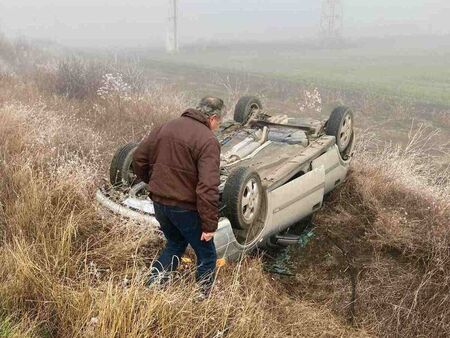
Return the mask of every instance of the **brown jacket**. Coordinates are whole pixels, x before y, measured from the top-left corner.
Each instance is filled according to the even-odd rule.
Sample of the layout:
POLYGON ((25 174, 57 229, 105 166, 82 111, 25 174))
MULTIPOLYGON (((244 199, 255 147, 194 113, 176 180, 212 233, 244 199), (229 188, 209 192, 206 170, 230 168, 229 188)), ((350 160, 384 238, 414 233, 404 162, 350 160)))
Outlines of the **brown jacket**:
POLYGON ((200 216, 202 224, 202 230, 206 232, 213 232, 217 229, 218 221, 219 194, 218 189, 220 181, 220 145, 215 136, 208 126, 206 117, 195 109, 188 109, 181 117, 171 121, 154 130, 140 143, 133 156, 133 169, 138 178, 149 184, 150 197, 156 202, 191 210, 197 210, 200 216))

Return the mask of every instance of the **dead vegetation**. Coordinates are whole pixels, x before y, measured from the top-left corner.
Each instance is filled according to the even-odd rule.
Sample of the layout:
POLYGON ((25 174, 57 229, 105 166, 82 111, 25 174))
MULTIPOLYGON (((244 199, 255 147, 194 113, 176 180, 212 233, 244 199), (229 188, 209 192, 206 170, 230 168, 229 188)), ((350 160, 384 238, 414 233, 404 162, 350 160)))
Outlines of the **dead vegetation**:
POLYGON ((318 237, 306 251, 299 253, 296 280, 287 282, 289 289, 303 299, 328 303, 336 312, 345 314, 348 322, 357 327, 362 327, 381 336, 415 337, 419 336, 446 337, 450 331, 450 278, 450 266, 449 197, 448 172, 433 168, 433 158, 418 150, 428 141, 420 128, 407 148, 396 148, 391 145, 372 150, 364 146, 364 140, 360 141, 356 159, 349 180, 340 190, 333 192, 315 219, 318 237))
POLYGON ((328 197, 325 208, 316 217, 317 237, 299 256, 296 279, 278 280, 263 271, 261 260, 253 257, 220 269, 213 298, 201 303, 195 302, 195 284, 192 280, 191 266, 187 265, 167 288, 159 290, 144 287, 148 267, 163 242, 156 232, 103 213, 95 206, 93 195, 115 147, 125 141, 138 140, 152 127, 176 115, 191 103, 189 97, 169 86, 147 85, 138 90, 126 85, 134 82, 116 70, 90 73, 88 64, 62 66, 61 60, 25 73, 17 72, 14 62, 1 56, 11 66, 0 77, 0 261, 0 335, 10 337, 288 337, 333 336, 447 336, 450 331, 449 294, 450 259, 449 246, 448 174, 433 171, 430 159, 423 156, 426 136, 416 137, 408 148, 377 146, 367 138, 362 142, 348 183, 328 197), (80 77, 80 68, 89 73, 80 77))

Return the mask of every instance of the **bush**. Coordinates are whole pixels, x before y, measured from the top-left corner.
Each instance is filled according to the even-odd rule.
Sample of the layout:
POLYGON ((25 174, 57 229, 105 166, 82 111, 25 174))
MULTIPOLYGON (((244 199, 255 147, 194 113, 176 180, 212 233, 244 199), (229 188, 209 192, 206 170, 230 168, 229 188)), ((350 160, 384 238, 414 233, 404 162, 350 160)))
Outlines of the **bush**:
POLYGON ((73 58, 60 62, 56 75, 56 92, 60 95, 70 98, 81 99, 91 99, 96 97, 97 91, 102 82, 102 77, 106 72, 106 68, 103 64, 95 62, 87 62, 77 58, 73 58))

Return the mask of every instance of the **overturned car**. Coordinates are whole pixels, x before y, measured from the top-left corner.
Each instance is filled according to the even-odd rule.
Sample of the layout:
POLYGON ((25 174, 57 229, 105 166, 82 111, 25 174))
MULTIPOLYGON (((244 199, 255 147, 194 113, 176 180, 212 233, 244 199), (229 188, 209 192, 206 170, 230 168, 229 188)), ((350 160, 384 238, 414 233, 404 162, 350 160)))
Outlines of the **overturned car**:
MULTIPOLYGON (((332 110, 328 120, 320 121, 304 118, 295 118, 284 115, 271 116, 264 112, 260 101, 257 97, 247 96, 241 98, 236 105, 233 120, 222 123, 217 134, 221 147, 220 219, 218 229, 214 239, 218 257, 230 259, 236 259, 244 253, 257 247, 284 246, 297 243, 306 225, 304 221, 322 206, 324 196, 345 181, 352 158, 355 136, 353 128, 353 113, 348 107, 340 106, 332 110)), ((114 213, 158 227, 158 223, 155 218, 152 202, 147 195, 145 182, 137 182, 132 169, 132 155, 138 144, 130 143, 116 151, 110 166, 110 185, 100 188, 97 192, 97 199, 99 203, 114 213)))

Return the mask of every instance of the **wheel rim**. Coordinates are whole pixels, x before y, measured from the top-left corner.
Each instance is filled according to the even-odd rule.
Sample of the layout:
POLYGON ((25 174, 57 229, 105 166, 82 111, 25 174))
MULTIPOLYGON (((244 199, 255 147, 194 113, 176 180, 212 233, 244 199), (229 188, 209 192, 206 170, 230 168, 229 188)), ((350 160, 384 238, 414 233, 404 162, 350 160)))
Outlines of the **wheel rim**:
POLYGON ((140 182, 130 189, 129 194, 129 196, 133 198, 137 198, 141 195, 147 195, 148 197, 148 186, 146 183, 142 182, 140 182))
POLYGON ((247 183, 244 188, 241 201, 241 212, 244 219, 247 223, 251 223, 255 218, 257 214, 259 206, 260 196, 260 190, 258 184, 256 180, 252 178, 247 183))
POLYGON ((127 181, 123 183, 130 185, 131 185, 135 182, 137 177, 136 176, 134 173, 133 168, 132 161, 131 161, 128 167, 127 174, 126 172, 125 178, 127 181))
POLYGON ((249 107, 249 111, 247 115, 245 123, 246 121, 247 123, 254 114, 256 112, 260 110, 260 106, 256 103, 252 103, 249 107))
POLYGON ((250 111, 259 110, 260 108, 258 104, 257 103, 253 103, 252 105, 251 103, 250 110, 250 111))
POLYGON ((353 128, 353 124, 352 117, 350 114, 346 114, 342 122, 339 135, 339 147, 341 151, 345 149, 348 145, 350 142, 352 134, 353 128))

